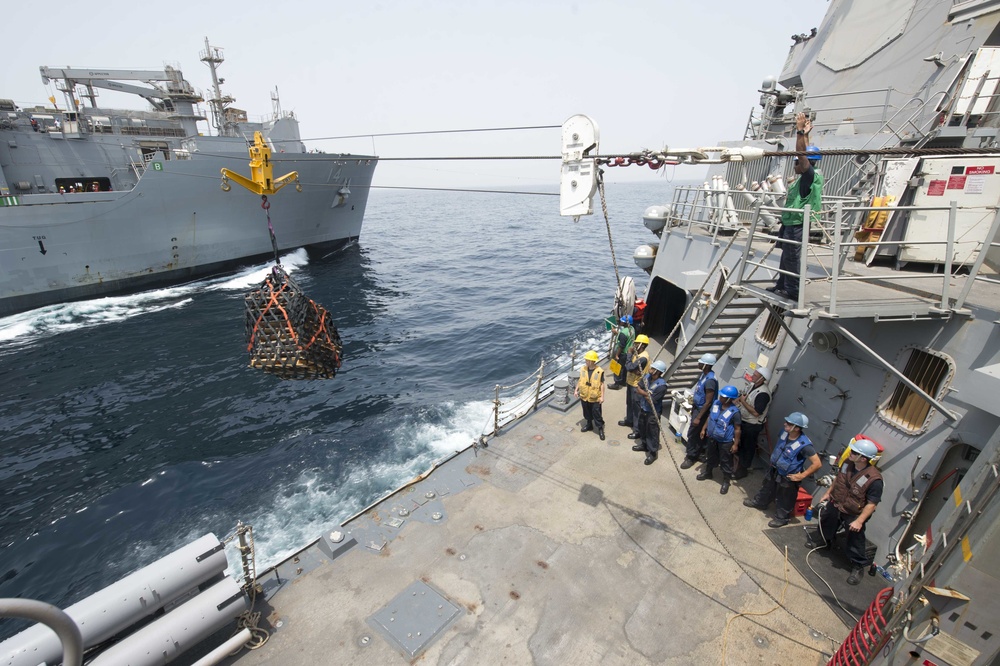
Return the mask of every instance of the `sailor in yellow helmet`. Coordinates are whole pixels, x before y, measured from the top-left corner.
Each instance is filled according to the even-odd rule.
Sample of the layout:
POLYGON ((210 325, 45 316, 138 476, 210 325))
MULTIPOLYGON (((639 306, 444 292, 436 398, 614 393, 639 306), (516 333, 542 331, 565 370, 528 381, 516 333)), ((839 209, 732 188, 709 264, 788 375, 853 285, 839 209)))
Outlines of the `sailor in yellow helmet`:
POLYGON ((580 376, 573 395, 580 398, 585 422, 580 431, 585 432, 596 429, 601 441, 605 439, 604 427, 605 423, 602 414, 602 406, 605 396, 604 370, 597 365, 599 357, 596 351, 590 350, 584 356, 585 366, 580 369, 580 376))
POLYGON ((626 417, 622 420, 618 421, 618 425, 630 427, 632 431, 628 436, 629 439, 639 439, 641 432, 639 425, 640 411, 639 397, 636 391, 640 378, 645 374, 650 361, 648 351, 649 337, 643 334, 635 336, 634 344, 628 354, 628 360, 624 367, 626 371, 626 417))

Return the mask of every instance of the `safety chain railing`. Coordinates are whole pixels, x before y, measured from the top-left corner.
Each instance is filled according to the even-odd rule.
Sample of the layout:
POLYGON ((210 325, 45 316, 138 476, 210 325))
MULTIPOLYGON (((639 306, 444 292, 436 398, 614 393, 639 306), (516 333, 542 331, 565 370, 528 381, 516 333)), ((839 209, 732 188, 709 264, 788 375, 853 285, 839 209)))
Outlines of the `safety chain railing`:
MULTIPOLYGON (((568 383, 577 367, 577 349, 575 345, 567 361, 541 361, 538 369, 519 381, 509 385, 495 385, 494 392, 492 418, 492 431, 484 432, 483 436, 491 436, 499 434, 503 428, 528 413, 535 410, 556 391, 559 380, 566 380, 569 391, 573 389, 568 383)), ((608 359, 607 354, 599 353, 600 362, 608 359)))

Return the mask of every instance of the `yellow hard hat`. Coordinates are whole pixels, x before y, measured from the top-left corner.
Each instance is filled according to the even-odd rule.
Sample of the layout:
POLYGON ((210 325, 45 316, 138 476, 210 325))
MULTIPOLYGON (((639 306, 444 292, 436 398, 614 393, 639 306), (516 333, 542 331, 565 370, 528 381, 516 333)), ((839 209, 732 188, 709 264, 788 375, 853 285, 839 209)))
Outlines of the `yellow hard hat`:
POLYGON ((649 344, 649 337, 643 334, 640 334, 635 337, 635 343, 649 344))
POLYGON ((598 353, 594 350, 590 350, 584 355, 585 360, 597 362, 599 359, 598 353))

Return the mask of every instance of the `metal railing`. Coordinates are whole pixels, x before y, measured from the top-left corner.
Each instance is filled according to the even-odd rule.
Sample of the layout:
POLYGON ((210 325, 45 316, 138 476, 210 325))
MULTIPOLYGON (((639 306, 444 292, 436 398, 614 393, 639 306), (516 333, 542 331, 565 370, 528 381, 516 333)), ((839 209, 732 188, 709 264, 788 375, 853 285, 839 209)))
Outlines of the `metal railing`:
POLYGON ((806 283, 826 282, 830 288, 822 307, 832 316, 838 312, 838 285, 849 280, 873 283, 909 280, 940 281, 940 288, 934 293, 935 306, 942 311, 962 310, 975 281, 1000 285, 1000 279, 979 274, 989 250, 1000 246, 995 240, 1000 229, 1000 209, 988 206, 959 207, 955 201, 943 206, 863 206, 848 198, 837 198, 815 215, 808 206, 800 210, 764 204, 766 193, 752 192, 757 202, 748 210, 738 210, 736 216, 721 213, 718 208, 731 205, 734 200, 720 195, 746 194, 746 190, 716 190, 717 197, 709 197, 703 188, 677 187, 667 222, 666 234, 683 233, 685 238, 691 238, 696 232, 710 237, 713 244, 718 244, 720 234, 745 236, 742 256, 729 280, 734 287, 752 284, 746 271, 761 269, 799 280, 797 309, 805 310, 806 283), (850 254, 858 248, 873 249, 899 245, 912 246, 943 246, 942 273, 932 273, 898 270, 895 275, 873 270, 865 274, 844 275, 844 267, 850 254), (874 212, 904 213, 913 212, 948 212, 944 238, 933 240, 852 240, 869 213, 874 212), (819 241, 813 241, 810 233, 803 233, 800 245, 800 265, 797 273, 766 263, 766 258, 755 259, 753 243, 767 242, 781 248, 790 242, 761 227, 774 224, 783 212, 795 212, 812 221, 810 231, 819 231, 819 241), (959 210, 978 210, 994 213, 993 221, 983 240, 963 241, 975 245, 967 256, 977 253, 973 261, 955 261, 957 214, 959 210), (956 269, 956 264, 969 267, 965 282, 957 296, 952 296, 951 281, 962 276, 956 269), (809 269, 823 277, 809 277, 809 269))
POLYGON ((63 651, 62 664, 66 666, 81 666, 84 651, 83 640, 80 628, 73 619, 61 609, 48 603, 34 600, 17 598, 0 599, 0 618, 20 618, 33 620, 44 624, 56 634, 61 642, 63 651))
MULTIPOLYGON (((538 369, 519 381, 507 386, 495 385, 494 392, 492 418, 492 430, 482 433, 485 437, 499 434, 504 427, 516 421, 528 413, 537 410, 539 406, 555 392, 555 384, 562 379, 571 382, 575 377, 573 373, 578 370, 577 359, 577 349, 574 345, 568 361, 541 361, 538 369)), ((599 363, 608 360, 608 354, 599 352, 599 363)), ((573 391, 573 384, 569 383, 569 392, 573 391)))

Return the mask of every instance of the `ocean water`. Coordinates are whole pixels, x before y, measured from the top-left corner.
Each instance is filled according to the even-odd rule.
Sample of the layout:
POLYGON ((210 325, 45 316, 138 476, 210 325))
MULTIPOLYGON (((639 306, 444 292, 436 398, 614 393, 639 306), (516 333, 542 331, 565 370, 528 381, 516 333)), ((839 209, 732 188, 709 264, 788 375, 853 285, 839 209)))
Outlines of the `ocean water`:
MULTIPOLYGON (((595 215, 575 223, 558 215, 558 197, 486 193, 373 190, 360 241, 326 257, 310 258, 303 250, 285 254, 281 261, 306 292, 331 311, 345 343, 344 367, 334 380, 288 383, 247 367, 243 322, 243 293, 266 276, 268 264, 168 289, 56 306, 0 319, 0 597, 36 598, 64 607, 208 532, 228 536, 239 519, 254 526, 259 568, 272 564, 474 439, 490 425, 494 385, 517 382, 546 361, 607 342, 602 320, 611 309, 616 284, 605 224, 595 197, 595 215)), ((670 184, 651 176, 649 183, 608 183, 607 199, 620 273, 634 277, 640 293, 647 279, 630 258, 636 245, 657 241, 640 220, 646 206, 669 201, 670 184)), ((0 639, 24 626, 10 620, 0 622, 0 639)), ((270 211, 280 239, 280 201, 270 211)))

